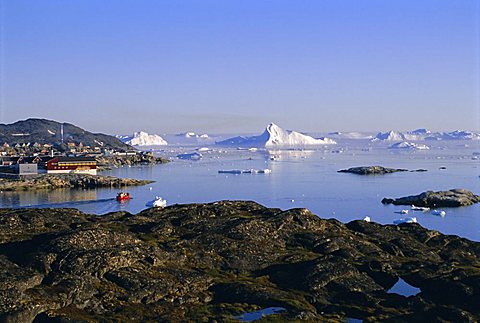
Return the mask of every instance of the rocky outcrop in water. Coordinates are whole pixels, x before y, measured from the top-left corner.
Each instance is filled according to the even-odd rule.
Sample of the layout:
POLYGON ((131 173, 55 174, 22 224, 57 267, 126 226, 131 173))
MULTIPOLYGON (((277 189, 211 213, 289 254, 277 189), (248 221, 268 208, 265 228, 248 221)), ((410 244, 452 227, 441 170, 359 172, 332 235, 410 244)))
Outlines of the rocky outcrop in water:
MULTIPOLYGON (((379 166, 362 166, 358 167, 354 167, 337 171, 337 172, 342 173, 350 173, 360 175, 381 175, 390 173, 401 172, 407 172, 410 170, 405 169, 385 168, 387 167, 379 166)), ((423 169, 415 169, 417 170, 412 170, 409 172, 424 172, 428 170, 423 169)))
POLYGON ((478 303, 480 296, 480 243, 428 230, 414 223, 392 226, 356 221, 345 225, 335 220, 322 220, 305 209, 282 210, 266 208, 253 202, 224 202, 208 204, 175 205, 162 209, 150 209, 135 215, 122 212, 99 216, 85 214, 72 209, 0 209, 0 317, 3 322, 57 321, 61 322, 110 321, 138 321, 195 322, 230 321, 234 315, 273 305, 287 310, 277 315, 275 321, 308 320, 312 321, 343 320, 347 317, 375 321, 439 321, 474 322, 480 319, 478 303), (418 295, 407 297, 387 292, 400 278, 422 290, 418 295))
POLYGON ((86 189, 104 187, 112 187, 121 188, 127 186, 135 186, 144 185, 154 182, 149 180, 142 180, 126 178, 119 178, 111 176, 106 176, 82 174, 44 174, 32 177, 28 177, 19 179, 0 179, 0 191, 15 191, 32 190, 45 189, 68 188, 77 188, 86 189))
POLYGON ((406 205, 412 205, 424 207, 456 207, 472 205, 472 204, 480 202, 480 196, 473 193, 473 192, 463 189, 454 189, 447 191, 429 191, 421 193, 422 194, 398 198, 399 199, 385 198, 382 201, 383 204, 406 205))
POLYGON ((351 167, 353 168, 339 170, 338 172, 343 173, 351 173, 361 175, 375 175, 391 173, 400 172, 405 172, 409 170, 405 169, 401 169, 387 168, 380 166, 361 166, 359 167, 351 167))

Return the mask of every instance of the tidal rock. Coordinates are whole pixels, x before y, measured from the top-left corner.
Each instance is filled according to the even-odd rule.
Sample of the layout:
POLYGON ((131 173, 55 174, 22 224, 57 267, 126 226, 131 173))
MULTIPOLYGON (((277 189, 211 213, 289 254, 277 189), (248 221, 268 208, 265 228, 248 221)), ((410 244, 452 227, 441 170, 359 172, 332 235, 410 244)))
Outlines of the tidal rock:
POLYGON ((391 173, 400 172, 405 172, 409 170, 405 169, 401 169, 387 168, 380 166, 361 166, 359 167, 355 167, 347 169, 340 170, 337 172, 346 173, 351 173, 361 175, 375 175, 391 173))
POLYGON ((424 192, 418 195, 403 197, 397 199, 387 198, 382 199, 382 204, 407 205, 413 205, 421 207, 428 207, 432 208, 437 207, 455 207, 466 206, 480 202, 480 196, 473 193, 473 192, 463 189, 454 189, 447 191, 436 191, 438 192, 430 191, 424 192))
POLYGON ((209 204, 175 205, 160 209, 148 209, 136 215, 120 212, 99 216, 83 213, 73 209, 0 209, 0 322, 28 322, 37 321, 72 322, 101 321, 224 322, 244 313, 268 307, 281 307, 287 310, 276 314, 272 320, 285 322, 306 319, 310 321, 345 321, 348 316, 368 321, 480 321, 478 302, 480 298, 480 243, 426 229, 417 224, 385 225, 363 221, 354 221, 345 225, 338 221, 321 219, 305 209, 282 210, 267 208, 253 202, 235 202, 223 201, 209 204), (422 291, 416 295, 407 297, 387 292, 400 278, 422 291))

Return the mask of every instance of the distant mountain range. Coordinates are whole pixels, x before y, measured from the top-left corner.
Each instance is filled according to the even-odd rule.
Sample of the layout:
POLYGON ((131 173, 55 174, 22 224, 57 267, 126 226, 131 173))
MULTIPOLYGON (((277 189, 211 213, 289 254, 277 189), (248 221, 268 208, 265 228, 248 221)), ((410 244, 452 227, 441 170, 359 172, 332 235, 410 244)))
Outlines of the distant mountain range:
POLYGON ((113 136, 100 133, 93 133, 69 123, 61 123, 51 120, 30 118, 26 120, 18 121, 11 124, 0 124, 0 144, 7 143, 11 145, 29 143, 49 144, 57 146, 61 145, 62 141, 62 124, 63 126, 63 132, 64 144, 69 143, 82 144, 87 146, 119 149, 131 149, 133 148, 113 136))
POLYGON ((270 123, 262 134, 257 136, 238 136, 215 143, 219 145, 234 146, 265 147, 279 147, 288 146, 292 147, 297 146, 307 146, 318 145, 337 144, 334 140, 327 138, 323 138, 317 139, 307 135, 294 131, 285 130, 273 123, 270 123))

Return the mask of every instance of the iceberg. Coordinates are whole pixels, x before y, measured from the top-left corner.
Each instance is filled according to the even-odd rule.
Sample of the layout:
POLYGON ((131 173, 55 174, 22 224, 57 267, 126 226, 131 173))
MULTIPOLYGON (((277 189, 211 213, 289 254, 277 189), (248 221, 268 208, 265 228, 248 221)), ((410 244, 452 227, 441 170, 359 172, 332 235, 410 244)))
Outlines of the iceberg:
POLYGON ((384 132, 385 133, 380 132, 371 140, 373 141, 395 141, 406 140, 405 135, 400 132, 395 131, 391 130, 392 131, 384 132))
POLYGON ((446 212, 442 210, 434 210, 430 213, 433 215, 444 217, 446 214, 446 212))
POLYGON ((414 135, 418 135, 422 136, 426 135, 431 134, 431 131, 428 130, 424 128, 419 128, 421 129, 417 129, 410 132, 410 134, 414 135))
POLYGON ((427 212, 431 209, 428 207, 420 207, 413 205, 411 206, 411 210, 416 211, 427 212))
POLYGON ((262 134, 257 136, 240 136, 224 140, 216 143, 217 145, 238 146, 261 147, 304 146, 337 144, 334 140, 327 138, 321 138, 317 139, 307 135, 294 131, 288 131, 283 129, 274 123, 270 123, 262 134))
POLYGON ((451 132, 447 133, 443 133, 440 138, 444 140, 480 140, 480 134, 468 131, 465 131, 458 130, 451 132))
POLYGON ((423 144, 418 144, 404 141, 402 142, 396 143, 390 146, 389 149, 404 149, 423 150, 428 150, 429 148, 429 147, 423 144))
POLYGON ((146 205, 148 207, 166 207, 167 203, 167 201, 158 196, 156 196, 154 200, 147 202, 146 205))
POLYGON ((399 224, 406 223, 417 223, 417 221, 416 217, 405 217, 407 218, 403 218, 396 220, 394 220, 393 223, 397 225, 399 224))
POLYGON ((176 156, 178 159, 187 160, 199 160, 203 157, 201 153, 197 152, 192 152, 194 153, 185 153, 179 154, 176 156))
POLYGON ((116 136, 125 143, 134 146, 156 146, 165 145, 169 144, 160 136, 155 134, 147 134, 149 133, 143 131, 139 131, 134 133, 133 136, 116 136))

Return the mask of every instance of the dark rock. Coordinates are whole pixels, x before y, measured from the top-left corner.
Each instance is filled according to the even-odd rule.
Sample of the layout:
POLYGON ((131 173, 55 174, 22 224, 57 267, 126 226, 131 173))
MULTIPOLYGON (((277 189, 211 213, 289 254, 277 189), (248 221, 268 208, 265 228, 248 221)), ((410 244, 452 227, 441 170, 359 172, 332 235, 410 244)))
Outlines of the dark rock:
POLYGON ((397 199, 385 198, 380 201, 384 204, 405 205, 413 205, 423 207, 455 207, 466 206, 480 202, 480 196, 473 193, 473 192, 463 189, 453 189, 448 191, 436 191, 438 192, 430 191, 424 192, 418 195, 403 197, 397 199))
POLYGON ((394 226, 355 221, 345 225, 335 220, 323 220, 304 209, 283 210, 266 208, 253 202, 222 202, 206 204, 176 205, 161 209, 148 209, 136 215, 120 212, 99 216, 85 214, 73 209, 0 209, 0 322, 168 321, 223 322, 243 313, 273 306, 284 307, 286 311, 275 315, 275 320, 344 321, 347 316, 370 321, 479 321, 480 309, 477 304, 480 297, 480 243, 428 230, 417 224, 394 226), (415 296, 407 297, 386 292, 400 277, 422 291, 415 296))
POLYGON ((347 169, 340 170, 337 172, 346 173, 351 173, 361 175, 378 175, 397 172, 405 172, 409 170, 405 169, 401 169, 387 168, 380 166, 363 166, 359 167, 355 167, 347 169))

